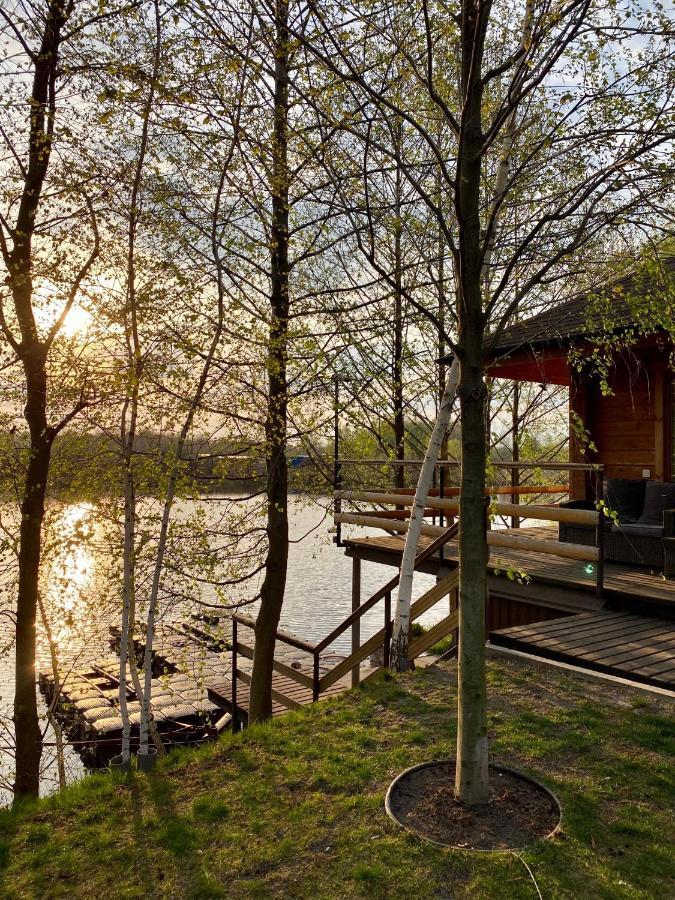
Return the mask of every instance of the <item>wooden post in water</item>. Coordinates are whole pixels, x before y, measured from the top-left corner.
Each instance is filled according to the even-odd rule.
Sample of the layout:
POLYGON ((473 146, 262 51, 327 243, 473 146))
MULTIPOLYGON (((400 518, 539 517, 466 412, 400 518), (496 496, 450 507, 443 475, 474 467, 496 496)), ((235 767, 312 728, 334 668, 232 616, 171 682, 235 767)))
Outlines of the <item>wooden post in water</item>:
MULTIPOLYGON (((353 556, 352 565, 352 612, 355 612, 360 607, 361 585, 361 559, 353 556)), ((352 654, 356 653, 360 648, 360 619, 356 619, 351 626, 351 645, 352 654)), ((360 663, 357 663, 352 670, 351 676, 352 687, 358 686, 360 679, 360 663)))

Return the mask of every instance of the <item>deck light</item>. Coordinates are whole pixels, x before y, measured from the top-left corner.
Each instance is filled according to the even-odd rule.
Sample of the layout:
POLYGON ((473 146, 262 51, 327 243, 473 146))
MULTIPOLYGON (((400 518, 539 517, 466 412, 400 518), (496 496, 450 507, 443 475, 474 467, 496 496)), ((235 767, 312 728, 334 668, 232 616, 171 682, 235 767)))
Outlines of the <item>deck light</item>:
POLYGON ((594 573, 594 566, 590 563, 588 563, 585 567, 585 572, 590 575, 594 573))

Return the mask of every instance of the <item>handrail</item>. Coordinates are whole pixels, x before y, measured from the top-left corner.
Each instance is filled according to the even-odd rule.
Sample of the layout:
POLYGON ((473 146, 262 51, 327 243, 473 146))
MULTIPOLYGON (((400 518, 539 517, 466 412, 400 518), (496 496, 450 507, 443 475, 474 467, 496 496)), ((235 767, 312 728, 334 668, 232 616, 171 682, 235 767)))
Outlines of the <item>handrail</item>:
MULTIPOLYGON (((318 644, 312 644, 285 632, 277 630, 276 638, 289 645, 311 654, 313 658, 313 669, 311 681, 307 675, 295 672, 281 663, 281 672, 277 665, 277 660, 273 661, 273 669, 301 684, 312 687, 312 701, 318 701, 322 688, 327 687, 340 677, 345 664, 343 659, 321 679, 320 672, 320 653, 381 599, 385 598, 385 626, 383 630, 385 646, 385 661, 388 662, 388 637, 390 626, 390 609, 391 591, 399 582, 400 572, 378 590, 364 603, 318 644)), ((232 722, 233 731, 238 730, 237 682, 239 678, 250 684, 250 675, 238 669, 238 654, 249 656, 250 648, 238 640, 238 624, 254 629, 256 623, 253 618, 236 612, 232 617, 232 667, 231 690, 232 722)), ((458 527, 456 523, 446 529, 415 557, 415 568, 446 543, 457 535, 458 527)), ((443 585, 439 584, 417 601, 418 607, 431 594, 438 591, 443 585)), ((278 701, 285 705, 287 700, 280 691, 273 691, 278 701)), ((359 649, 359 654, 368 653, 369 641, 359 649)), ((348 658, 351 664, 346 671, 353 667, 353 654, 348 658)), ((456 579, 457 571, 451 576, 456 579)))
MULTIPOLYGON (((355 610, 338 626, 327 636, 314 647, 319 654, 327 647, 349 627, 357 621, 363 614, 369 610, 388 593, 398 586, 400 575, 399 571, 395 576, 355 610)), ((440 534, 415 557, 414 568, 424 561, 446 543, 457 536, 459 525, 455 523, 440 534)))
MULTIPOLYGON (((295 681, 298 685, 311 689, 313 686, 312 678, 299 669, 294 669, 275 657, 272 664, 273 670, 279 674, 295 681)), ((238 640, 237 645, 237 654, 249 659, 253 659, 254 648, 238 640)))
MULTIPOLYGON (((497 502, 492 508, 496 513, 505 515, 517 513, 525 518, 530 518, 570 523, 596 525, 600 514, 595 510, 570 509, 536 504, 527 504, 523 505, 497 502)), ((384 505, 413 506, 415 498, 410 495, 399 495, 391 492, 342 490, 335 493, 336 499, 354 502, 369 502, 384 505)), ((460 508, 459 500, 444 498, 427 498, 428 509, 442 509, 457 514, 460 508)), ((364 515, 373 516, 381 511, 367 510, 364 515)), ((385 514, 395 518, 392 511, 386 510, 385 514)))
MULTIPOLYGON (((490 461, 490 466, 495 468, 514 469, 546 469, 552 471, 578 471, 599 472, 604 471, 604 463, 588 463, 545 461, 519 462, 507 461, 490 461)), ((425 461, 421 459, 407 459, 401 460, 385 458, 381 459, 369 459, 345 458, 338 461, 340 465, 349 464, 357 464, 383 466, 395 466, 420 465, 425 461)), ((434 463, 439 467, 459 467, 462 463, 458 460, 440 459, 434 463)))
MULTIPOLYGON (((238 641, 238 625, 242 624, 254 630, 256 622, 253 618, 236 612, 232 617, 232 670, 231 685, 232 729, 235 733, 238 729, 237 682, 239 676, 246 682, 245 674, 238 669, 238 654, 241 649, 249 649, 238 641)), ((298 638, 286 632, 276 629, 276 638, 280 641, 312 655, 313 659, 313 669, 311 683, 313 701, 318 700, 320 687, 319 652, 315 645, 298 638)), ((298 683, 303 684, 297 674, 289 676, 298 683)), ((274 671, 276 662, 274 659, 272 665, 274 671)), ((285 674, 289 674, 293 670, 288 670, 285 674)))
MULTIPOLYGON (((371 636, 358 649, 327 672, 320 680, 319 689, 323 690, 337 681, 384 643, 385 659, 388 655, 388 649, 387 642, 391 626, 390 611, 386 612, 384 627, 371 636)), ((443 580, 438 582, 411 604, 410 613, 411 623, 438 602, 450 590, 458 589, 459 572, 455 567, 443 580)), ((411 647, 415 647, 415 640, 411 643, 411 647)))
MULTIPOLYGON (((487 545, 491 546, 537 552, 583 561, 595 562, 599 560, 599 548, 592 546, 519 536, 490 529, 487 533, 487 545)), ((365 515, 343 513, 335 516, 335 520, 343 523, 378 528, 385 531, 398 532, 405 532, 410 528, 407 520, 390 520, 372 517, 365 515)), ((423 524, 422 529, 422 535, 437 535, 441 526, 423 524)))
MULTIPOLYGON (((277 629, 276 633, 276 637, 284 643, 311 654, 315 653, 316 645, 301 639, 287 632, 277 629)), ((235 613, 232 618, 235 621, 248 627, 255 629, 256 621, 251 617, 239 613, 235 613)))

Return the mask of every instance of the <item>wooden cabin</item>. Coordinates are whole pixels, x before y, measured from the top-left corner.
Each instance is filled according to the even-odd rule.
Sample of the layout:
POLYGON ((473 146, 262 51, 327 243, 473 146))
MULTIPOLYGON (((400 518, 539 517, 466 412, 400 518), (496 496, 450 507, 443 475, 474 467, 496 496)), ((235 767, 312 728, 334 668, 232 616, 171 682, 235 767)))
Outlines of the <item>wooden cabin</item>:
MULTIPOLYGON (((492 354, 487 371, 493 377, 569 387, 570 433, 570 462, 602 463, 607 478, 645 479, 671 482, 675 477, 675 373, 672 362, 674 349, 670 334, 664 331, 644 335, 613 355, 606 383, 612 391, 608 394, 597 371, 579 369, 579 358, 592 353, 597 346, 593 339, 602 329, 602 314, 593 308, 592 298, 583 296, 540 313, 503 334, 492 354), (579 439, 575 422, 582 422, 587 436, 586 446, 579 439)), ((612 286, 612 322, 618 343, 635 325, 630 303, 625 299, 635 288, 631 276, 612 286)), ((570 499, 579 500, 590 498, 590 485, 586 472, 571 472, 570 499)), ((675 256, 664 261, 667 268, 675 273, 675 256)))
MULTIPOLYGON (((648 333, 634 326, 629 298, 636 289, 636 281, 628 278, 610 287, 613 348, 604 381, 583 360, 606 342, 608 318, 584 296, 544 311, 497 337, 486 368, 490 377, 568 386, 570 414, 570 463, 555 464, 569 475, 568 499, 553 500, 540 485, 541 498, 528 505, 527 517, 535 526, 491 530, 488 534, 489 549, 486 636, 494 650, 520 653, 675 693, 675 460, 673 340, 665 329, 648 333), (640 497, 641 513, 630 517, 611 499, 623 491, 640 497), (595 505, 603 490, 614 515, 607 517, 595 505), (659 503, 660 522, 649 520, 659 503)), ((368 608, 381 597, 390 599, 397 575, 363 604, 360 597, 361 562, 400 567, 407 513, 380 511, 380 507, 411 504, 412 496, 349 488, 348 460, 343 460, 343 490, 336 493, 335 524, 383 529, 387 535, 349 533, 340 543, 353 561, 352 601, 354 609, 368 608)), ((426 523, 418 547, 417 570, 437 575, 439 581, 458 570, 459 560, 455 536, 442 527, 426 523)), ((456 515, 456 501, 430 494, 428 515, 439 510, 456 515)), ((492 508, 506 517, 525 507, 503 502, 497 488, 492 508)), ((675 257, 664 262, 675 275, 675 257)), ((453 461, 438 460, 438 470, 453 461)), ((494 465, 508 467, 508 460, 494 465)))

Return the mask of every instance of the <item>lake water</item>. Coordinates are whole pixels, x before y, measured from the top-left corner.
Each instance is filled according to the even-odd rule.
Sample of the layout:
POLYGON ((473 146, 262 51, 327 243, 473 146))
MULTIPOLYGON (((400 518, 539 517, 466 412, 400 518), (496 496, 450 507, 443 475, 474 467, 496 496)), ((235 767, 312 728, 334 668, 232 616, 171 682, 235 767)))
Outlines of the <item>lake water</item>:
MULTIPOLYGON (((56 510, 49 526, 54 543, 42 580, 44 603, 54 642, 58 647, 61 671, 80 668, 109 651, 108 630, 110 625, 120 621, 119 600, 110 594, 111 581, 102 547, 104 526, 93 521, 91 509, 87 504, 73 504, 56 510)), ((291 498, 291 536, 288 578, 281 625, 286 630, 313 641, 321 639, 345 618, 351 610, 351 580, 352 562, 334 542, 328 531, 331 521, 320 502, 310 502, 305 498, 291 498)), ((13 698, 13 648, 6 648, 11 639, 11 623, 0 617, 0 724, 0 805, 11 796, 1 781, 11 782, 13 761, 6 749, 13 698)), ((392 567, 362 563, 362 601, 395 574, 392 567)), ((46 795, 59 787, 53 747, 46 746, 43 763, 42 792, 46 795)), ((381 627, 383 612, 381 603, 362 618, 361 635, 363 641, 381 627)), ((49 670, 52 663, 44 627, 38 627, 38 671, 49 670)), ((81 777, 84 770, 81 760, 71 747, 66 750, 66 768, 69 781, 81 777)), ((448 613, 446 600, 424 615, 421 620, 427 626, 448 613)), ((432 586, 434 579, 427 575, 415 575, 414 598, 432 586)), ((199 504, 208 516, 217 517, 218 498, 211 497, 199 504)), ((190 514, 196 505, 191 501, 176 503, 176 518, 190 514)), ((350 652, 350 636, 348 632, 331 649, 350 652)), ((206 600, 213 600, 212 588, 196 588, 206 600)), ((45 743, 53 745, 54 735, 46 723, 45 743)), ((9 573, 12 561, 7 554, 2 561, 9 573)), ((0 518, 9 516, 12 512, 0 509, 0 518)), ((46 710, 40 696, 42 714, 46 710)), ((361 535, 369 532, 359 529, 361 535)))

